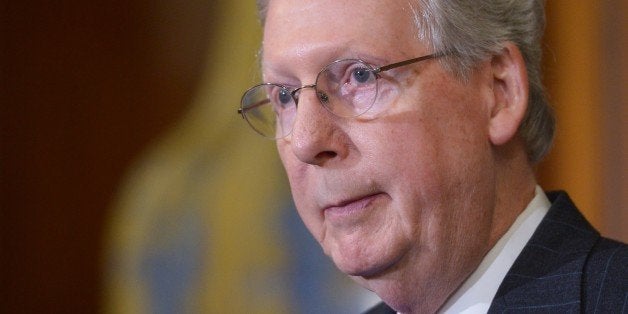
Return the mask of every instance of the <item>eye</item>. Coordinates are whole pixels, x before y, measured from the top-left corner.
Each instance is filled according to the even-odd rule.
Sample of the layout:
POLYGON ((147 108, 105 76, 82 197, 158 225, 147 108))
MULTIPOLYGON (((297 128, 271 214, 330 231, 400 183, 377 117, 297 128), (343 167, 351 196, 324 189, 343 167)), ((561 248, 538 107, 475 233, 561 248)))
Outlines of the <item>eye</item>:
POLYGON ((349 60, 344 71, 343 80, 341 80, 345 86, 345 88, 361 88, 369 87, 374 84, 377 78, 373 71, 369 66, 364 63, 360 61, 353 60, 349 60))
POLYGON ((289 89, 281 86, 273 86, 269 94, 269 98, 272 103, 277 107, 285 108, 289 106, 293 102, 293 98, 289 89))
POLYGON ((284 88, 281 88, 278 93, 278 99, 280 103, 285 105, 286 104, 290 103, 293 99, 292 100, 292 96, 288 90, 284 88))
POLYGON ((372 74, 370 70, 366 68, 362 67, 358 67, 358 68, 353 69, 352 75, 353 79, 359 83, 364 83, 368 82, 372 74))

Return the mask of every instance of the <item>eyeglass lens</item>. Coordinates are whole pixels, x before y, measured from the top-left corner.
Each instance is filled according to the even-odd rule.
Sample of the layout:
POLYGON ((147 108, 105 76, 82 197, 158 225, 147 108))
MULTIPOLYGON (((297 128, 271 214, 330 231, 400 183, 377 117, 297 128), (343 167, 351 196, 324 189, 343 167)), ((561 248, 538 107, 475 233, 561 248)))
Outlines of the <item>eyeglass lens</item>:
POLYGON ((359 60, 349 59, 336 61, 325 67, 318 75, 315 86, 307 86, 300 88, 293 88, 276 84, 261 84, 250 89, 244 94, 241 104, 244 116, 253 129, 263 136, 271 138, 282 138, 291 133, 297 111, 297 104, 300 95, 304 88, 313 87, 316 91, 317 97, 322 105, 333 114, 342 117, 355 117, 363 114, 371 108, 377 96, 377 77, 372 67, 359 60))

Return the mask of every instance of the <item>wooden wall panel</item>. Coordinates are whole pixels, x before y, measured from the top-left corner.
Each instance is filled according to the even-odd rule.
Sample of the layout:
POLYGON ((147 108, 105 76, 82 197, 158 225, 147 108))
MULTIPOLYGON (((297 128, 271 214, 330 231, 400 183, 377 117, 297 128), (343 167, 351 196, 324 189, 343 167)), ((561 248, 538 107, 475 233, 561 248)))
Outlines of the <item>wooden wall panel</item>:
POLYGON ((545 81, 551 101, 555 109, 558 121, 555 145, 549 156, 540 166, 539 175, 542 186, 547 189, 564 189, 568 191, 576 203, 595 226, 604 233, 628 241, 628 233, 625 227, 628 208, 626 200, 628 171, 626 149, 626 127, 628 120, 626 113, 626 43, 628 35, 626 29, 627 13, 625 1, 547 1, 548 26, 545 38, 545 81))

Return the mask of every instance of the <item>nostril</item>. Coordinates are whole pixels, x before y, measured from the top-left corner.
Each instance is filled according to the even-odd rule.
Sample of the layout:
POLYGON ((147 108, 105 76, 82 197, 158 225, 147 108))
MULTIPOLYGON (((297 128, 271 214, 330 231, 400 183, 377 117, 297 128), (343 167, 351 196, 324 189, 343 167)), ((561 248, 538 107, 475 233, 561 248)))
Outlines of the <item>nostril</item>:
POLYGON ((332 159, 338 155, 336 152, 332 151, 324 151, 317 154, 316 157, 317 160, 321 160, 332 159))

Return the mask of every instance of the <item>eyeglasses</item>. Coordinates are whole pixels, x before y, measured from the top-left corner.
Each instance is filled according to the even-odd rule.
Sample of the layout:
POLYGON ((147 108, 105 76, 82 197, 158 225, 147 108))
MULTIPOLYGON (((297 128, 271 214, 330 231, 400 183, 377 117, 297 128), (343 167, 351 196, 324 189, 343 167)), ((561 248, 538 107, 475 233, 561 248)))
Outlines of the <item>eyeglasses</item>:
POLYGON ((446 53, 435 53, 375 68, 359 59, 344 59, 335 61, 327 65, 318 73, 315 84, 294 87, 273 83, 264 83, 252 87, 243 94, 238 112, 256 132, 265 137, 273 139, 278 139, 288 136, 292 131, 296 117, 300 91, 307 88, 313 88, 320 104, 333 114, 340 117, 353 118, 364 114, 372 107, 377 98, 379 73, 395 68, 435 58, 442 57, 446 53))

